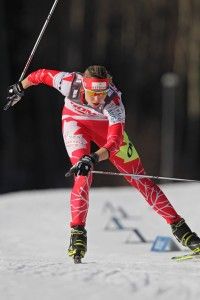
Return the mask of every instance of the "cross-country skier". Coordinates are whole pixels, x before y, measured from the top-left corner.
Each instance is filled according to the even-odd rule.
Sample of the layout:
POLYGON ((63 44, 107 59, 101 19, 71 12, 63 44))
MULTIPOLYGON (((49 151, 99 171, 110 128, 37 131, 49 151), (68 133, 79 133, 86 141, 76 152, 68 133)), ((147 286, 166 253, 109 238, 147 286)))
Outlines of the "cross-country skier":
MULTIPOLYGON (((65 102, 62 114, 62 129, 65 146, 72 164, 71 172, 74 173, 74 183, 70 198, 71 212, 71 239, 68 251, 68 255, 74 257, 77 255, 84 258, 87 248, 87 233, 85 228, 88 210, 89 198, 89 192, 92 181, 92 177, 91 170, 101 161, 109 159, 112 164, 121 172, 126 173, 131 173, 143 175, 145 172, 139 156, 135 148, 124 129, 125 125, 125 112, 121 97, 121 93, 113 83, 112 78, 104 66, 94 65, 87 68, 84 73, 72 72, 71 73, 54 70, 40 69, 31 73, 23 80, 9 87, 7 99, 12 106, 20 100, 28 87, 40 84, 45 84, 58 90, 65 98, 65 102), (98 149, 95 153, 91 153, 90 146, 91 142, 97 143, 98 149)), ((137 189, 152 208, 171 226, 172 232, 179 242, 193 251, 200 251, 200 238, 188 226, 185 221, 176 211, 159 187, 150 178, 133 178, 125 175, 125 177, 129 184, 137 189)))

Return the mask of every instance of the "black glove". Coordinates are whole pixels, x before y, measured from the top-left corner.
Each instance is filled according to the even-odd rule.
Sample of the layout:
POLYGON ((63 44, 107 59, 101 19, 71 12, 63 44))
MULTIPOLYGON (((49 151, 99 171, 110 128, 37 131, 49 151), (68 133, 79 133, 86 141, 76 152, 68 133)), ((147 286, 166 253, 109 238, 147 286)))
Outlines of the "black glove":
POLYGON ((92 154, 83 156, 70 170, 71 175, 72 173, 76 175, 76 176, 80 175, 83 176, 87 176, 90 171, 97 162, 98 162, 99 158, 97 154, 95 153, 92 154))
POLYGON ((12 106, 13 106, 19 101, 20 101, 24 94, 24 89, 21 82, 19 82, 13 85, 9 86, 8 91, 7 97, 7 101, 8 101, 4 108, 4 110, 6 110, 12 106))

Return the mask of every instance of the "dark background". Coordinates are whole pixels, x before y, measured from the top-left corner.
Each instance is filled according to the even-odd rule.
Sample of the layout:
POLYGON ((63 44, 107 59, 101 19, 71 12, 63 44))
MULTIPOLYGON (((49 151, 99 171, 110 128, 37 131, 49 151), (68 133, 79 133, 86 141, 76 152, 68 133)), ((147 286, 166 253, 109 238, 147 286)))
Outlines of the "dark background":
MULTIPOLYGON (((169 72, 175 73, 179 79, 176 89, 176 109, 173 160, 173 176, 195 179, 200 179, 199 160, 200 73, 200 0, 175 0, 171 1, 167 0, 96 0, 86 1, 82 0, 64 1, 60 0, 30 65, 27 74, 39 68, 55 69, 65 71, 83 71, 88 65, 97 64, 105 65, 112 75, 114 82, 122 92, 127 115, 126 130, 141 156, 146 170, 148 174, 167 176, 161 172, 161 162, 162 100, 164 91, 161 82, 162 75, 169 72)), ((1 110, 0 117, 0 192, 41 188, 69 187, 72 183, 72 178, 65 180, 64 175, 70 166, 62 137, 61 126, 61 113, 64 100, 63 96, 54 89, 41 85, 27 90, 22 101, 11 109, 5 112, 1 110)), ((5 0, 0 0, 0 46, 1 79, 0 92, 2 110, 6 101, 6 95, 7 87, 18 80, 45 21, 54 2, 45 0, 40 1, 21 0, 10 3, 5 0)), ((95 176, 94 186, 119 185, 126 185, 125 181, 118 177, 95 176)), ((97 169, 113 170, 112 166, 107 162, 102 162, 97 169)))

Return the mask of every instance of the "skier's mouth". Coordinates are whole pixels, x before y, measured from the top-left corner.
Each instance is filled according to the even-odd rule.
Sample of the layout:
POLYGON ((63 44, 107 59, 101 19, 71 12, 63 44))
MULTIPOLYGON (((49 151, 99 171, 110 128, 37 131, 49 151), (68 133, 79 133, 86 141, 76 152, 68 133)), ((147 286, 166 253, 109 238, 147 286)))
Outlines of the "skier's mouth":
POLYGON ((101 103, 93 103, 94 108, 95 107, 98 107, 101 103))

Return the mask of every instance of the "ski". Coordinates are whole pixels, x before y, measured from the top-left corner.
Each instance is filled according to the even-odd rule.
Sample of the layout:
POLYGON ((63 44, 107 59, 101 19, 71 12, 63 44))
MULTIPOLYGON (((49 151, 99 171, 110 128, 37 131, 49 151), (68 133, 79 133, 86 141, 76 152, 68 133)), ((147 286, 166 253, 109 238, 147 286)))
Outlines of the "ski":
POLYGON ((198 251, 197 253, 193 252, 186 254, 178 256, 175 256, 171 258, 172 260, 179 261, 191 260, 194 259, 194 260, 199 259, 200 261, 200 252, 198 251))

